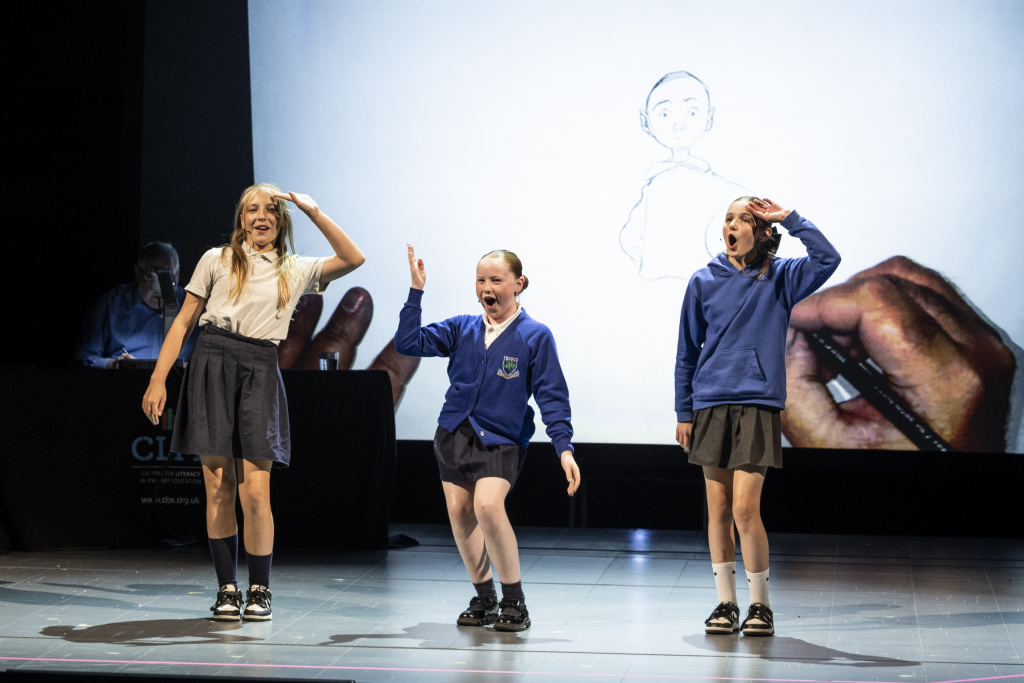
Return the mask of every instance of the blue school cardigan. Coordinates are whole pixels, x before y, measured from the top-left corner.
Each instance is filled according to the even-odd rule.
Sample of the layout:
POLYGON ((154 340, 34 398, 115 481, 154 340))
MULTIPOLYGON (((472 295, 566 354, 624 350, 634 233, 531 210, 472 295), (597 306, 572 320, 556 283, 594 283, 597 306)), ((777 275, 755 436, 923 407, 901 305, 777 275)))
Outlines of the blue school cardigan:
POLYGON ((557 455, 573 449, 568 390, 559 362, 553 336, 547 327, 529 317, 524 309, 487 349, 484 345, 485 325, 482 315, 462 315, 421 327, 421 302, 423 290, 410 288, 409 296, 402 309, 395 339, 395 349, 406 356, 449 357, 448 372, 450 383, 438 421, 441 427, 452 433, 467 418, 484 445, 514 444, 526 449, 535 430, 534 413, 528 402, 530 395, 534 397, 557 455))

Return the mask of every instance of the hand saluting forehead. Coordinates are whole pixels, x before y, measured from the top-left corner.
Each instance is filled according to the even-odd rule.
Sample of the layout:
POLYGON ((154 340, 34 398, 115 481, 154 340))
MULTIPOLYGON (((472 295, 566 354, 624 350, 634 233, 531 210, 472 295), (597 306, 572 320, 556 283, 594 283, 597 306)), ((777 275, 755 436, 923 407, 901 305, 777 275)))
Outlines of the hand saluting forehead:
POLYGON ((307 214, 311 214, 319 211, 319 207, 313 198, 309 195, 292 192, 278 192, 273 194, 274 197, 293 202, 300 210, 307 214))
POLYGON ((790 211, 772 200, 767 198, 759 199, 754 198, 748 202, 748 208, 751 213, 763 219, 773 223, 782 221, 789 215, 790 211))

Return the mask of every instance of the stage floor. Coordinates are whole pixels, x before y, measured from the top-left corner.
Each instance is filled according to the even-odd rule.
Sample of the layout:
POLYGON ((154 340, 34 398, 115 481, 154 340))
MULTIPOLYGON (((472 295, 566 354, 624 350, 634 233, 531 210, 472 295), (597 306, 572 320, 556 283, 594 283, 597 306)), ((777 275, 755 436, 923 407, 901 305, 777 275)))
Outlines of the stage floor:
MULTIPOLYGON (((772 534, 771 592, 777 635, 771 639, 704 635, 703 621, 717 602, 705 538, 696 532, 519 528, 524 586, 534 626, 519 635, 453 624, 473 592, 447 527, 398 525, 390 530, 416 538, 421 545, 402 549, 346 553, 281 551, 274 559, 272 623, 215 623, 208 619, 215 583, 206 545, 172 549, 13 553, 0 556, 0 671, 46 671, 331 680, 485 682, 733 680, 808 681, 969 681, 1024 678, 1024 542, 1016 540, 953 539, 772 534)), ((748 602, 745 581, 740 580, 740 604, 748 602)))

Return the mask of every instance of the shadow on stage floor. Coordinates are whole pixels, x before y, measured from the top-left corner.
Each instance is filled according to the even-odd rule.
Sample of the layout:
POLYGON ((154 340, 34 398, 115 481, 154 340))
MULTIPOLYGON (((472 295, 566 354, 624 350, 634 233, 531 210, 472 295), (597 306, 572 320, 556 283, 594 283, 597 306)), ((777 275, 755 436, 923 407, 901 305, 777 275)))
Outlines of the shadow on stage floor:
MULTIPOLYGON (((704 635, 702 623, 717 601, 704 537, 697 532, 535 528, 519 530, 523 580, 534 626, 519 634, 453 624, 473 593, 447 527, 404 525, 391 530, 415 538, 420 545, 400 549, 341 553, 282 551, 275 556, 271 623, 225 623, 208 620, 214 585, 206 549, 198 546, 162 550, 18 552, 0 556, 0 677, 13 681, 86 680, 168 680, 184 678, 387 681, 661 681, 672 680, 873 681, 966 681, 1024 677, 1024 543, 1014 540, 802 535, 772 535, 771 596, 778 634, 771 638, 704 635)), ((741 578, 740 603, 748 598, 741 578)))

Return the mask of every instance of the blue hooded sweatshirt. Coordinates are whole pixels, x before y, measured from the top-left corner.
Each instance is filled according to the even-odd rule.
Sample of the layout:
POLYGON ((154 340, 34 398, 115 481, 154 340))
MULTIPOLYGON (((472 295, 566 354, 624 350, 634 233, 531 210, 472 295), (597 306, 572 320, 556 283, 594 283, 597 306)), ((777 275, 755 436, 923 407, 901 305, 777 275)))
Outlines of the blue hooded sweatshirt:
POLYGON ((780 224, 793 236, 801 240, 809 254, 804 258, 773 258, 766 276, 758 280, 759 264, 740 271, 722 253, 690 278, 683 301, 680 323, 675 372, 675 408, 678 422, 692 422, 694 411, 722 404, 756 404, 784 410, 786 399, 785 346, 792 308, 823 285, 840 264, 840 256, 833 246, 811 222, 793 211, 780 224))

